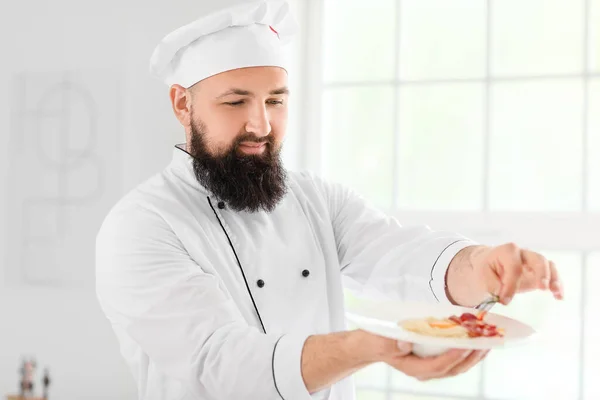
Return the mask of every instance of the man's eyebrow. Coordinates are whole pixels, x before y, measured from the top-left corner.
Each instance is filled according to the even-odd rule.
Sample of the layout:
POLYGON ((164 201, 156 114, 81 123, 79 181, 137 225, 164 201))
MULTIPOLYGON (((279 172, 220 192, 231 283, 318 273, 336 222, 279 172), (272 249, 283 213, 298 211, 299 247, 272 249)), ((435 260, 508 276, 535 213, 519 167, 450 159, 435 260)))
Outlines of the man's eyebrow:
POLYGON ((231 95, 239 95, 252 96, 254 95, 250 92, 246 90, 235 88, 231 88, 217 97, 218 99, 231 95))
MULTIPOLYGON (((217 97, 217 99, 218 99, 231 95, 235 95, 248 96, 253 97, 254 95, 252 92, 245 90, 237 88, 231 88, 217 97)), ((270 95, 276 95, 289 94, 289 90, 288 87, 283 87, 276 89, 269 92, 270 95)))
POLYGON ((279 88, 270 92, 271 95, 278 95, 285 94, 289 94, 289 90, 288 87, 282 87, 280 88, 279 88))

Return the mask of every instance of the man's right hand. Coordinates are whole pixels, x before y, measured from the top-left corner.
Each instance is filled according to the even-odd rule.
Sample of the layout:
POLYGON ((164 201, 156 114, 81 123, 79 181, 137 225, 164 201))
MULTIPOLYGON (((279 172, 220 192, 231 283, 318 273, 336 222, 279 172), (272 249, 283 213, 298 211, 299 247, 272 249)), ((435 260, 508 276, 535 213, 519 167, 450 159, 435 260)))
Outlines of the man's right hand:
POLYGON ((382 361, 405 374, 421 381, 450 377, 458 375, 468 371, 476 365, 486 357, 488 350, 475 350, 453 349, 438 356, 426 357, 422 358, 412 354, 412 344, 403 342, 397 342, 398 352, 385 356, 382 361))
POLYGON ((439 356, 421 358, 411 353, 412 347, 411 343, 400 342, 361 330, 355 330, 321 335, 313 335, 306 340, 302 355, 302 375, 306 386, 310 394, 328 387, 347 376, 373 363, 384 362, 405 374, 422 381, 450 377, 466 372, 478 363, 487 355, 487 351, 451 350, 439 356))

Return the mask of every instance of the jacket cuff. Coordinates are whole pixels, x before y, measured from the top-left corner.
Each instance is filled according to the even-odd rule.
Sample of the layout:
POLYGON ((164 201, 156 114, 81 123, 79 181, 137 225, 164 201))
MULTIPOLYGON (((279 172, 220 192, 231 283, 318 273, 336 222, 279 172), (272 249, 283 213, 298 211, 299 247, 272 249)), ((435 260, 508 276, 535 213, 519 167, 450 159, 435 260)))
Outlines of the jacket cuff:
POLYGON ((452 305, 453 304, 447 296, 446 293, 446 274, 451 262, 458 252, 467 247, 477 245, 478 243, 468 240, 458 240, 445 248, 435 263, 432 269, 430 284, 430 287, 435 297, 439 303, 452 305))
POLYGON ((273 359, 272 364, 274 384, 278 393, 283 400, 311 400, 312 398, 304 383, 301 371, 301 358, 304 344, 308 336, 283 335, 275 344, 273 351, 273 359))

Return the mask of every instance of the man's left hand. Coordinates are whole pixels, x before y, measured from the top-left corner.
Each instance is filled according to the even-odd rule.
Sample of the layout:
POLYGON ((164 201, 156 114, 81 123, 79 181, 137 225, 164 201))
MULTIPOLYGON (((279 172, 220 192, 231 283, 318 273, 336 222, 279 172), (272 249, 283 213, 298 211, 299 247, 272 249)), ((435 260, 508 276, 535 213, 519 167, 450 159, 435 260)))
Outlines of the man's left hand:
POLYGON ((526 249, 522 249, 513 243, 510 243, 495 247, 480 246, 471 253, 470 259, 474 274, 481 286, 490 293, 499 294, 501 303, 508 304, 516 293, 525 292, 537 289, 550 291, 556 299, 563 299, 563 285, 554 263, 538 253, 526 249))

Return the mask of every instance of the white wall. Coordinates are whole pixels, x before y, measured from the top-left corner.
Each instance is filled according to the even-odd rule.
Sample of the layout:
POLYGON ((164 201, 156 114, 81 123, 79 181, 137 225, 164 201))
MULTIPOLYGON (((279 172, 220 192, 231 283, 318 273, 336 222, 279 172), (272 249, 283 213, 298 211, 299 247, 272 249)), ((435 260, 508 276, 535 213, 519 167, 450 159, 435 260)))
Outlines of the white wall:
MULTIPOLYGON (((120 355, 110 327, 97 305, 93 287, 94 239, 99 225, 109 208, 127 191, 165 166, 170 160, 173 144, 183 141, 183 131, 170 112, 166 86, 148 76, 148 60, 156 44, 167 32, 194 19, 204 7, 215 7, 216 1, 126 1, 108 0, 101 2, 69 0, 14 2, 2 1, 0 12, 0 145, 4 150, 0 160, 1 215, 0 234, 0 397, 16 390, 21 355, 35 355, 40 367, 49 366, 53 377, 51 396, 59 400, 99 399, 132 399, 136 397, 134 384, 120 355), (81 97, 64 98, 66 91, 51 87, 66 78, 85 91, 81 97), (84 101, 87 92, 92 96, 90 105, 84 101), (93 152, 79 157, 86 148, 93 152)), ((291 168, 298 165, 302 95, 300 82, 302 75, 298 72, 291 80, 292 92, 296 91, 291 116, 285 159, 291 168)), ((303 44, 299 40, 295 49, 301 49, 303 44)), ((303 0, 296 0, 293 5, 301 5, 303 0)), ((296 56, 297 70, 302 66, 296 56)))

